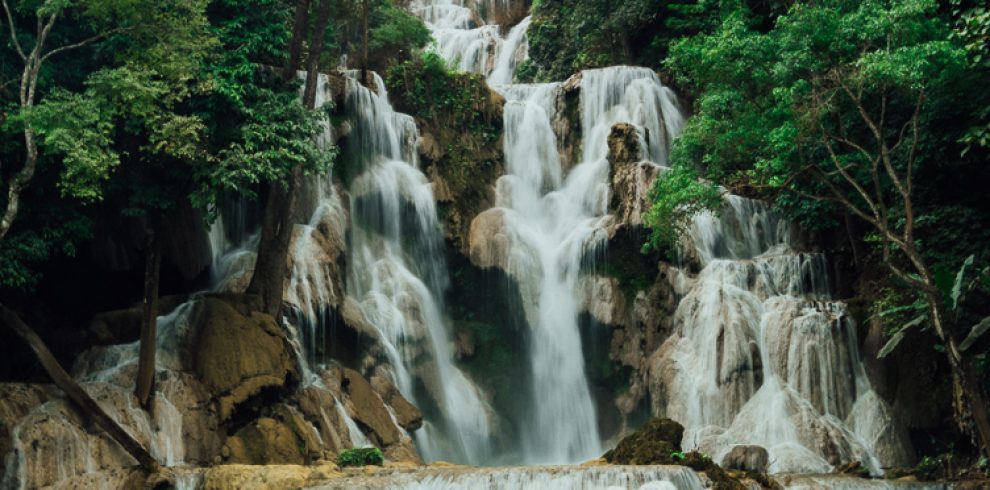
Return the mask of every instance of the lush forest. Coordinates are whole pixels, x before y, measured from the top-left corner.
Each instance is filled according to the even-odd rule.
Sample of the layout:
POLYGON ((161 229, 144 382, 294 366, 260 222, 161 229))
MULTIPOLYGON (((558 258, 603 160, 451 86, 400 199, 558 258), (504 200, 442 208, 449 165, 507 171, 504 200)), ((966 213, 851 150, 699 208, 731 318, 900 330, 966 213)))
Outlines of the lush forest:
MULTIPOLYGON (((547 263, 518 262, 509 209, 522 215, 519 180, 498 184, 524 154, 557 167, 536 171, 538 198, 559 186, 582 165, 580 140, 594 135, 581 108, 598 72, 621 64, 646 68, 674 97, 686 120, 664 150, 665 168, 651 171, 640 222, 618 219, 598 253, 580 251, 559 273, 614 279, 626 319, 609 323, 589 307, 572 307, 578 357, 598 450, 653 416, 668 416, 653 385, 662 343, 682 323, 674 267, 695 278, 709 263, 690 241, 699 214, 726 220, 728 195, 766 204, 773 214, 796 224, 794 256, 826 256, 831 293, 858 326, 852 342, 871 380, 883 379, 893 388, 877 390, 904 424, 916 479, 985 478, 990 454, 990 50, 990 9, 978 0, 626 0, 456 1, 457 28, 493 43, 476 69, 465 68, 468 40, 443 41, 446 2, 381 0, 4 0, 0 31, 0 312, 0 382, 37 384, 51 381, 149 472, 167 465, 141 436, 134 440, 68 372, 93 347, 138 342, 140 355, 128 391, 151 414, 162 385, 160 320, 215 285, 220 254, 209 230, 240 236, 255 252, 237 299, 220 296, 245 317, 261 313, 292 349, 327 335, 279 382, 238 399, 213 426, 224 435, 201 459, 234 460, 223 441, 270 417, 292 427, 293 409, 308 416, 305 378, 317 358, 342 370, 337 387, 362 386, 382 402, 377 421, 350 414, 382 454, 339 452, 341 466, 399 459, 397 447, 435 450, 410 434, 424 425, 451 440, 459 427, 435 387, 464 378, 499 423, 483 458, 520 449, 530 463, 526 418, 537 410, 509 393, 540 381, 525 366, 542 338, 531 315, 548 279, 531 288, 516 267, 547 270, 547 263), (364 271, 399 267, 363 257, 395 248, 424 286, 373 290, 397 303, 391 315, 419 315, 409 330, 431 322, 431 307, 449 336, 432 355, 412 333, 380 348, 397 324, 363 297, 364 271), (293 300, 303 265, 300 249, 316 258, 332 293, 306 320, 283 320, 308 310, 293 300), (508 62, 516 86, 550 87, 560 93, 502 90, 492 82, 493 67, 508 62), (517 26, 525 27, 524 55, 499 53, 517 26), (307 208, 314 199, 322 210, 340 207, 341 232, 307 208), (104 330, 92 327, 107 312, 128 310, 127 318, 104 330), (414 170, 375 174, 378 162, 407 161, 414 170), (412 306, 395 299, 423 290, 440 299, 412 306), (304 247, 313 228, 329 243, 319 254, 304 247), (550 122, 515 132, 536 107, 550 122), (550 143, 523 147, 521 134, 539 135, 546 125, 550 143), (445 379, 442 351, 467 374, 445 379), (660 326, 633 334, 639 309, 660 326), (408 351, 415 361, 400 369, 394 353, 408 351), (415 158, 404 146, 412 124, 415 158), (328 204, 327 193, 344 195, 343 204, 328 204), (292 337, 315 321, 321 330, 292 337), (392 133, 371 134, 376 120, 392 133), (250 230, 233 230, 236 213, 250 230), (421 375, 432 362, 442 374, 421 375), (405 404, 419 416, 403 421, 405 404), (311 188, 324 177, 330 191, 311 188), (384 246, 365 236, 386 236, 384 246)), ((622 154, 618 121, 607 126, 607 212, 625 209, 619 164, 650 159, 643 148, 622 154)), ((584 282, 566 282, 569 302, 582 303, 584 282)), ((746 346, 747 367, 763 384, 764 368, 746 346)), ((683 464, 680 443, 661 452, 683 464)), ((638 130, 628 144, 664 136, 638 130)), ((699 452, 697 468, 708 472, 713 458, 699 452)), ((320 461, 301 449, 290 463, 320 461)), ((267 456, 244 459, 251 464, 282 462, 267 456)), ((329 423, 311 421, 324 439, 329 423)), ((555 220, 579 210, 553 210, 555 220)), ((297 430, 296 446, 312 444, 297 430)))

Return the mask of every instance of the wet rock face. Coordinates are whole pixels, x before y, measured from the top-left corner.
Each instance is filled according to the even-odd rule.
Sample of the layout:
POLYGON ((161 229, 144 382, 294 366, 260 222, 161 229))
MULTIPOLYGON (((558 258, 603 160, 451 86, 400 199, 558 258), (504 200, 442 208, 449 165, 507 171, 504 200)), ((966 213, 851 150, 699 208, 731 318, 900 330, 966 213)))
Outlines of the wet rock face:
POLYGON ((0 387, 0 475, 3 475, 6 468, 6 455, 12 450, 12 436, 18 421, 32 410, 52 397, 53 388, 46 385, 38 385, 14 383, 2 383, 0 387))
POLYGON ((618 123, 612 127, 608 139, 608 160, 610 165, 611 187, 610 211, 615 215, 618 226, 643 226, 642 216, 650 207, 649 191, 661 168, 652 163, 641 161, 641 152, 638 135, 635 127, 626 123, 618 123))
POLYGON ((398 429, 393 423, 384 402, 365 378, 355 371, 344 368, 341 374, 341 389, 348 397, 353 407, 352 417, 360 424, 370 429, 377 443, 382 446, 389 446, 398 442, 400 434, 398 429))
POLYGON ((229 302, 217 297, 208 297, 197 303, 193 323, 197 329, 191 344, 195 349, 193 356, 194 371, 209 391, 216 397, 221 421, 228 419, 237 405, 266 389, 281 390, 298 380, 299 376, 286 333, 270 316, 252 310, 248 296, 228 296, 229 302))
POLYGON ((223 451, 229 455, 228 462, 244 464, 303 464, 305 460, 305 443, 300 437, 287 423, 271 418, 263 417, 239 430, 235 435, 228 438, 223 451))
POLYGON ((739 445, 732 448, 722 461, 722 466, 728 469, 765 473, 767 470, 769 457, 766 449, 761 446, 749 445, 739 445))
POLYGON ((684 427, 672 420, 663 418, 655 418, 630 435, 621 440, 616 448, 605 453, 604 457, 609 463, 618 464, 647 465, 657 465, 676 464, 671 454, 680 450, 680 442, 683 436, 684 427))

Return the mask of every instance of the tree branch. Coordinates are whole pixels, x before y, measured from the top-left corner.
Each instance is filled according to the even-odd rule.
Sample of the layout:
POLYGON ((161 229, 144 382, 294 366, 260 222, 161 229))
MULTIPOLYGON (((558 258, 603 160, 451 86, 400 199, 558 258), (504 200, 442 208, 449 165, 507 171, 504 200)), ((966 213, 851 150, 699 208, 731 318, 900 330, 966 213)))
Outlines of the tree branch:
POLYGON ((116 28, 98 34, 73 44, 59 47, 50 51, 40 58, 42 63, 51 57, 62 52, 83 47, 87 45, 112 35, 130 30, 132 28, 126 27, 128 28, 116 28))
POLYGON ((16 30, 12 16, 12 13, 9 7, 7 0, 3 0, 3 5, 10 30, 10 35, 16 50, 19 55, 21 59, 26 61, 27 57, 24 52, 22 47, 19 42, 16 36, 16 30))

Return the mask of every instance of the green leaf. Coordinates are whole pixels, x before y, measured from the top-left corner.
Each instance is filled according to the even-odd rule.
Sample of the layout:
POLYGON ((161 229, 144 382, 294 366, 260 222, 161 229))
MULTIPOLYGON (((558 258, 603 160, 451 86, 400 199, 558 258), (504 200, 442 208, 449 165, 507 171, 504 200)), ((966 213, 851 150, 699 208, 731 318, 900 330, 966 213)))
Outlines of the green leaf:
POLYGON ((952 309, 957 311, 960 299, 962 295, 962 288, 966 270, 971 267, 975 259, 975 255, 970 255, 964 262, 957 274, 952 288, 950 297, 952 304, 952 309))
POLYGON ((973 326, 969 333, 959 347, 959 351, 966 351, 985 333, 990 329, 990 316, 989 316, 982 319, 980 322, 973 326))
POLYGON ((879 352, 877 356, 880 359, 884 358, 890 354, 903 339, 908 331, 906 330, 921 324, 928 319, 926 316, 919 316, 901 327, 888 341, 879 352))

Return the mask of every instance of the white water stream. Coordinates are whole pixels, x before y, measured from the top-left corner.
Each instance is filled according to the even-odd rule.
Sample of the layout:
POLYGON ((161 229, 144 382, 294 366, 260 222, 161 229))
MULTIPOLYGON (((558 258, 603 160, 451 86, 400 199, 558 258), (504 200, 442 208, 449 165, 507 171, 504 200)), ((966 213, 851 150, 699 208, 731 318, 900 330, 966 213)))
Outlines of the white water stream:
POLYGON ((449 286, 442 240, 431 184, 417 167, 416 148, 418 133, 411 116, 393 112, 383 80, 375 74, 377 93, 361 85, 351 72, 347 82, 347 110, 354 126, 351 152, 362 161, 364 170, 350 185, 352 222, 347 258, 348 264, 347 292, 360 303, 364 316, 380 331, 398 389, 414 404, 425 406, 424 391, 439 413, 426 413, 426 425, 414 434, 422 456, 428 460, 442 458, 476 464, 484 463, 491 455, 491 431, 490 410, 477 388, 454 364, 449 331, 443 316, 442 293, 449 286))
POLYGON ((877 475, 882 466, 911 464, 905 434, 893 418, 890 409, 870 387, 857 347, 856 327, 844 304, 831 300, 825 256, 796 252, 791 245, 792 227, 772 213, 765 204, 728 195, 721 218, 703 214, 694 220, 689 241, 704 267, 696 277, 680 276, 674 283, 684 296, 675 313, 676 333, 663 345, 661 362, 654 367, 667 401, 659 410, 685 426, 683 446, 709 452, 718 462, 735 444, 757 444, 769 450, 770 472, 827 473, 840 462, 862 461, 877 475))
MULTIPOLYGON (((455 69, 483 74, 491 85, 504 85, 512 82, 515 69, 528 55, 526 32, 531 18, 525 17, 508 31, 495 23, 492 15, 484 16, 464 4, 463 0, 414 0, 410 6, 411 11, 422 19, 430 29, 435 40, 432 48, 455 69)), ((515 3, 511 0, 475 0, 474 4, 480 11, 509 10, 515 3)))

